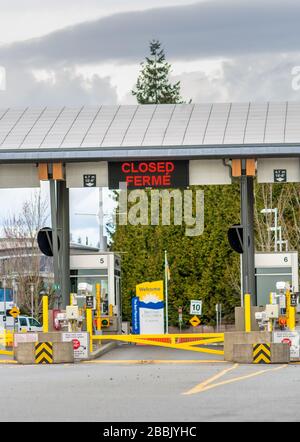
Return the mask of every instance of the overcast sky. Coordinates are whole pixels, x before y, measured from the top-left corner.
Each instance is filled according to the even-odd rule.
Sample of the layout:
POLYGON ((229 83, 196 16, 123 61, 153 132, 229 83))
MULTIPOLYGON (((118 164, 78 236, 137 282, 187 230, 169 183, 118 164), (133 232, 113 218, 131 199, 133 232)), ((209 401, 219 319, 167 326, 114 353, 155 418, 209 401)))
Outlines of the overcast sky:
MULTIPOLYGON (((162 41, 168 58, 173 67, 172 80, 181 80, 182 94, 186 99, 192 98, 193 102, 214 101, 233 101, 300 100, 300 92, 292 89, 292 68, 300 64, 300 33, 299 28, 300 0, 205 0, 201 1, 181 0, 76 0, 0 0, 0 65, 6 69, 6 91, 0 91, 0 106, 109 104, 114 103, 135 103, 130 92, 135 82, 142 61, 148 50, 149 39, 156 38, 162 41)), ((95 243, 98 229, 96 220, 73 216, 75 212, 86 211, 97 212, 97 192, 83 190, 89 193, 87 198, 72 197, 72 227, 75 238, 82 232, 83 238, 87 233, 95 243)), ((0 191, 3 206, 12 211, 11 200, 15 201, 15 208, 19 208, 27 192, 0 191)))

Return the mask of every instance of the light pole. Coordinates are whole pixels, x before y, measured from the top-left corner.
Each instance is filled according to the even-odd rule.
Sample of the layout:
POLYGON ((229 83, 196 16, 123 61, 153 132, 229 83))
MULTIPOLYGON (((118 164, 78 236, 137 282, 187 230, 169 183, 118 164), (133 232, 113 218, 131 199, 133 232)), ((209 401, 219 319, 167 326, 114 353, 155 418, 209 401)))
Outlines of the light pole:
POLYGON ((7 327, 6 318, 7 320, 6 315, 6 287, 7 285, 6 278, 3 278, 2 283, 3 288, 4 292, 4 316, 5 318, 4 325, 5 331, 7 327))
POLYGON ((18 306, 18 286, 17 282, 15 282, 15 286, 14 290, 15 294, 15 305, 18 306))
MULTIPOLYGON (((272 208, 266 208, 261 210, 261 213, 264 214, 274 213, 274 227, 269 228, 271 229, 269 230, 274 231, 275 235, 274 242, 274 249, 276 253, 278 250, 278 231, 280 231, 280 236, 281 234, 281 227, 278 227, 278 208, 270 209, 272 208)), ((280 251, 282 251, 282 245, 280 245, 281 249, 280 251)))
POLYGON ((16 307, 17 306, 18 296, 17 278, 18 276, 16 272, 14 272, 11 274, 12 280, 12 284, 13 302, 16 307))
POLYGON ((16 282, 14 277, 12 280, 12 287, 13 297, 13 301, 14 305, 17 305, 16 300, 16 282))
POLYGON ((34 286, 32 283, 30 288, 31 292, 31 315, 33 318, 34 308, 34 286))
POLYGON ((75 215, 88 216, 95 216, 97 220, 99 227, 99 250, 102 251, 106 251, 107 249, 107 239, 105 235, 104 237, 104 214, 105 216, 103 209, 103 196, 102 189, 103 188, 99 187, 99 208, 97 213, 75 213, 75 215))

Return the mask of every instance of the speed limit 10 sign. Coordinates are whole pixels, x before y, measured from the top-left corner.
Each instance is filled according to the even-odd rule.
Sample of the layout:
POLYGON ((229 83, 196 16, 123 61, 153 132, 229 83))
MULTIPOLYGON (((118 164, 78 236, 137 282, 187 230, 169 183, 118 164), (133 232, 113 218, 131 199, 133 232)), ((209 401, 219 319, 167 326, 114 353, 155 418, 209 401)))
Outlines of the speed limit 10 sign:
POLYGON ((200 300, 191 300, 190 303, 190 314, 193 315, 202 315, 202 301, 200 300))

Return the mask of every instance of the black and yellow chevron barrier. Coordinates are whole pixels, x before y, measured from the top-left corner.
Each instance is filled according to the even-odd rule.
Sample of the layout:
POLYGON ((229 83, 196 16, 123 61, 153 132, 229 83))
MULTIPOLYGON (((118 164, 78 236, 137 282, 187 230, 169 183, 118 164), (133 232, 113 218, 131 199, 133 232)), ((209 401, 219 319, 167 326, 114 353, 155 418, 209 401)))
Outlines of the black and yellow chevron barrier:
POLYGON ((53 346, 52 342, 45 342, 41 343, 35 343, 35 363, 38 364, 52 364, 53 362, 53 346))
POLYGON ((263 343, 258 344, 253 344, 253 363, 258 364, 270 364, 271 362, 271 347, 270 343, 263 343))

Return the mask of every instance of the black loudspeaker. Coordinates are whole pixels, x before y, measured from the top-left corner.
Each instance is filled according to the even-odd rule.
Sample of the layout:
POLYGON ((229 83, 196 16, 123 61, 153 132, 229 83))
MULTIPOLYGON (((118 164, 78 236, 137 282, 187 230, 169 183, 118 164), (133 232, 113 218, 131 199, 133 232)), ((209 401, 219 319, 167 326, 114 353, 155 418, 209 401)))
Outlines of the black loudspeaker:
POLYGON ((240 225, 233 225, 228 231, 228 239, 230 247, 235 251, 240 254, 244 253, 243 252, 243 227, 240 225))
MULTIPOLYGON (((53 256, 53 234, 52 229, 48 227, 43 227, 45 228, 40 229, 37 236, 37 241, 40 251, 45 255, 51 257, 53 256)), ((58 236, 58 250, 60 250, 60 241, 58 236)))

